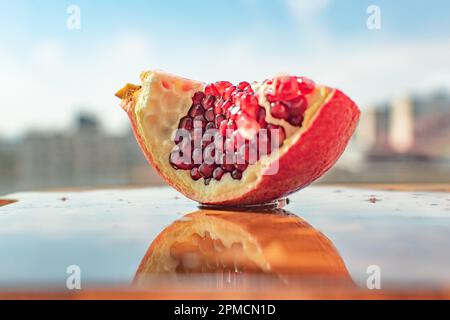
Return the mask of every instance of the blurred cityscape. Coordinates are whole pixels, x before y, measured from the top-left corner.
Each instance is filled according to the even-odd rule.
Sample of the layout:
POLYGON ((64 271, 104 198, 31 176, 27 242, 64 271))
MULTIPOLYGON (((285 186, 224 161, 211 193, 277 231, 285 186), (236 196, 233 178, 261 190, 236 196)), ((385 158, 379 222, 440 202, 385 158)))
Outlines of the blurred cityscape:
MULTIPOLYGON (((364 110, 356 133, 344 155, 333 169, 317 183, 427 183, 450 182, 450 95, 444 91, 424 96, 405 96, 364 110)), ((84 187, 101 187, 131 185, 163 185, 162 180, 146 162, 131 132, 116 136, 105 133, 100 123, 94 115, 82 113, 77 117, 74 128, 65 132, 29 132, 19 139, 12 140, 0 139, 0 195, 17 191, 43 189, 84 187)))
POLYGON ((386 103, 363 110, 357 130, 346 152, 332 171, 320 181, 323 182, 344 183, 435 183, 450 182, 450 97, 448 92, 439 91, 425 96, 410 96, 398 97, 386 103))
POLYGON ((138 147, 131 130, 124 134, 115 136, 106 134, 95 116, 83 113, 77 117, 74 128, 67 132, 29 132, 22 139, 11 141, 0 140, 0 194, 27 190, 61 188, 92 187, 102 187, 126 185, 159 185, 163 182, 156 173, 150 168, 138 147))

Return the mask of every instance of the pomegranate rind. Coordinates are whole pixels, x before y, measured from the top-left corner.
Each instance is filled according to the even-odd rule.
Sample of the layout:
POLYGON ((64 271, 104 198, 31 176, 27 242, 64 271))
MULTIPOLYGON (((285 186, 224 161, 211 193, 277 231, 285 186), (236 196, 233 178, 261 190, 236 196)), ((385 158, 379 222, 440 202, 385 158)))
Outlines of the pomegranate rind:
POLYGON ((226 248, 230 248, 235 242, 241 244, 246 258, 255 263, 263 273, 286 275, 290 274, 300 276, 324 276, 330 278, 351 280, 344 262, 332 242, 324 235, 302 219, 296 216, 280 210, 273 215, 266 212, 237 213, 230 211, 206 210, 200 210, 185 216, 164 229, 153 241, 140 263, 135 275, 134 284, 144 282, 146 276, 157 274, 174 274, 179 261, 175 261, 170 254, 170 249, 175 242, 182 242, 188 240, 194 234, 203 236, 207 231, 213 240, 220 240, 226 248), (284 230, 280 234, 279 230, 284 230))
POLYGON ((176 129, 183 114, 185 114, 191 105, 191 98, 194 93, 203 89, 203 83, 179 77, 157 70, 155 71, 142 72, 141 76, 142 86, 137 90, 130 92, 123 91, 123 89, 118 92, 127 97, 121 101, 121 106, 127 113, 129 117, 134 135, 146 159, 155 169, 160 176, 170 185, 184 194, 189 190, 189 181, 185 175, 180 179, 179 174, 182 173, 171 168, 168 162, 170 150, 173 146, 171 139, 173 133, 176 129), (164 99, 164 103, 160 102, 164 99))
POLYGON ((360 114, 358 107, 351 99, 339 90, 334 90, 331 97, 320 108, 314 118, 306 129, 289 148, 287 152, 281 152, 278 164, 278 172, 274 175, 263 175, 254 189, 233 199, 213 203, 227 205, 240 204, 253 204, 269 202, 284 197, 309 185, 330 169, 343 153, 356 128, 360 114))
MULTIPOLYGON (((132 86, 118 91, 123 98, 121 106, 129 116, 134 134, 146 158, 167 183, 191 199, 206 204, 231 205, 247 205, 271 202, 307 186, 329 170, 344 151, 356 127, 360 113, 355 103, 341 91, 319 86, 316 89, 316 101, 307 113, 304 125, 297 129, 287 124, 289 138, 285 142, 279 153, 264 157, 245 171, 241 180, 233 180, 228 174, 219 181, 213 181, 207 186, 200 180, 196 181, 192 180, 188 170, 175 170, 169 165, 168 157, 174 144, 171 138, 180 120, 187 112, 192 103, 191 98, 195 92, 203 89, 204 84, 158 71, 150 71, 141 74, 142 86, 132 86), (276 164, 277 169, 273 170, 276 164)), ((266 116, 270 119, 270 113, 266 116)))

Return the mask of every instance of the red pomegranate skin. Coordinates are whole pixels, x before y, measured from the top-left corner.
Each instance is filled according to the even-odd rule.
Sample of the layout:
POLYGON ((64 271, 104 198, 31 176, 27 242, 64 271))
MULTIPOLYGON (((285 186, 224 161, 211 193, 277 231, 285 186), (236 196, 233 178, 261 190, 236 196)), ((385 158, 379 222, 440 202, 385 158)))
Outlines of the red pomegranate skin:
MULTIPOLYGON (((344 151, 356 127, 360 114, 358 107, 351 99, 339 90, 334 90, 333 96, 321 108, 308 128, 289 149, 286 153, 281 156, 278 161, 279 168, 277 174, 271 175, 263 175, 256 186, 247 192, 234 198, 221 201, 206 201, 201 203, 206 204, 226 206, 242 206, 254 204, 263 204, 277 200, 303 188, 309 185, 331 168, 344 151)), ((181 190, 175 181, 171 180, 157 167, 151 153, 147 149, 142 137, 138 133, 136 126, 136 121, 132 106, 136 103, 131 99, 120 105, 128 114, 135 137, 147 160, 152 165, 168 184, 189 198, 196 201, 195 194, 191 194, 188 189, 181 190)))

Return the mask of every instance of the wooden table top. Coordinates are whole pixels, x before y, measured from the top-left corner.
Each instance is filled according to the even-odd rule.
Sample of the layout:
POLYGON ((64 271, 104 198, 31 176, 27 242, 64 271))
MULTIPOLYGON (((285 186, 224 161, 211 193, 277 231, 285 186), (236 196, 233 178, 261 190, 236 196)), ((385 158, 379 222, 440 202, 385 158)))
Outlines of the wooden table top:
POLYGON ((370 298, 450 298, 450 185, 368 185, 336 186, 311 186, 291 196, 283 211, 259 208, 252 211, 206 210, 169 188, 132 188, 93 190, 63 190, 18 193, 0 197, 0 298, 90 299, 95 298, 118 299, 213 299, 242 298, 260 299, 370 298), (67 285, 70 265, 80 269, 81 290, 70 290, 67 285), (201 244, 208 245, 208 238, 220 242, 221 248, 205 254, 201 244), (234 270, 223 262, 235 243, 241 250, 233 252, 234 270), (202 267, 195 269, 186 258, 194 256, 202 267), (176 256, 174 246, 185 248, 188 241, 190 246, 176 256), (222 263, 220 271, 210 261, 222 263), (382 289, 373 287, 377 278, 382 289))

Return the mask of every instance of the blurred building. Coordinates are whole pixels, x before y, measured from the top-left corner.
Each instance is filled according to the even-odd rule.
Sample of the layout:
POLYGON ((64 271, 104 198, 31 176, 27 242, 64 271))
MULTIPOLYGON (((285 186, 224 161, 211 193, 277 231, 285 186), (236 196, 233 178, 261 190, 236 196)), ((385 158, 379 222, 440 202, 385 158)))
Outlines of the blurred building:
POLYGON ((356 135, 359 147, 366 152, 369 158, 415 157, 432 159, 445 158, 450 158, 450 97, 442 93, 438 93, 425 97, 402 97, 394 99, 391 103, 367 110, 363 114, 356 135))
POLYGON ((0 139, 0 194, 8 191, 13 190, 16 181, 17 173, 17 166, 16 168, 17 159, 16 148, 14 143, 0 139))
POLYGON ((7 144, 3 142, 0 146, 1 179, 0 186, 0 192, 11 192, 17 190, 27 190, 51 188, 105 186, 150 184, 157 185, 163 183, 147 163, 139 149, 135 140, 130 132, 124 135, 116 136, 108 135, 104 133, 95 117, 82 113, 77 119, 75 129, 70 132, 59 133, 43 132, 29 132, 22 140, 7 144))
POLYGON ((357 130, 347 151, 334 170, 320 181, 327 182, 423 182, 450 182, 450 95, 440 92, 430 95, 421 97, 413 97, 405 96, 394 99, 390 102, 363 111, 357 130))

